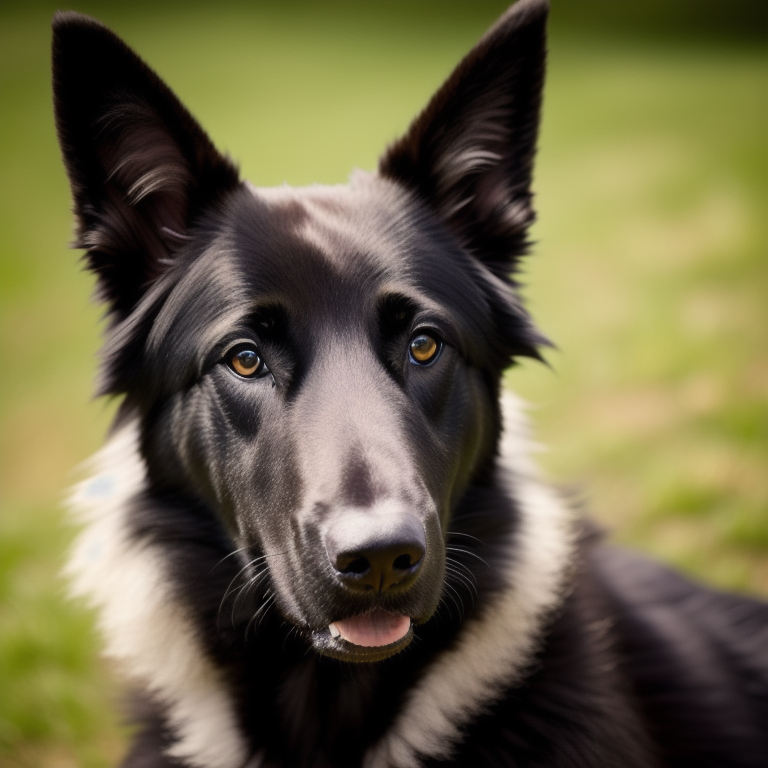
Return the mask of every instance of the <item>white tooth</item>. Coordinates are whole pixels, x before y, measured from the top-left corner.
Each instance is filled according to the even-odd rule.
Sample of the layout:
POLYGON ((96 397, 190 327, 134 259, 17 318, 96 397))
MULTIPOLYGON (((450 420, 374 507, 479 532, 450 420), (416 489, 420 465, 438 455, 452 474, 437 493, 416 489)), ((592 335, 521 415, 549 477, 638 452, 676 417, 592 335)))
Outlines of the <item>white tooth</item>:
POLYGON ((333 638, 337 638, 341 636, 341 634, 335 623, 331 623, 328 628, 330 633, 333 638))

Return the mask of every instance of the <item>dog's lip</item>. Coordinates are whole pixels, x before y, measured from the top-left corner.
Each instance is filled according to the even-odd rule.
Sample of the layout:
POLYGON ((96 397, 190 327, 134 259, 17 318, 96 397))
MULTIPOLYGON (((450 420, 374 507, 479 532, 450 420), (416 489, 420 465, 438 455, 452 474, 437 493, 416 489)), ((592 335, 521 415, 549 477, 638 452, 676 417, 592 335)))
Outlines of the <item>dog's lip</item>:
POLYGON ((334 621, 329 626, 329 632, 333 638, 340 638, 356 646, 372 648, 387 646, 397 643, 405 637, 411 627, 411 621, 408 616, 392 614, 382 609, 378 609, 367 614, 334 621))
POLYGON ((407 616, 394 614, 378 609, 371 613, 342 620, 336 620, 324 628, 311 633, 312 646, 322 655, 348 662, 365 663, 381 661, 398 653, 409 645, 414 636, 412 620, 407 616), (359 641, 365 639, 369 641, 367 645, 354 643, 343 635, 343 630, 359 641), (385 644, 380 644, 387 640, 392 641, 385 644), (381 632, 382 627, 387 631, 381 632))

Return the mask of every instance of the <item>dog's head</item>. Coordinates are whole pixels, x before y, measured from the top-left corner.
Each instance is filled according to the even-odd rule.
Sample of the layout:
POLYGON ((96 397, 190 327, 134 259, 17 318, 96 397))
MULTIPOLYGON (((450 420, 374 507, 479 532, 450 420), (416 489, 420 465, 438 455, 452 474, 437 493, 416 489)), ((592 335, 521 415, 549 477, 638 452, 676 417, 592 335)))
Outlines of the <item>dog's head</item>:
POLYGON ((219 154, 198 124, 162 82, 113 33, 86 17, 61 13, 55 20, 54 67, 57 126, 79 221, 79 238, 111 318, 104 358, 103 392, 124 397, 122 417, 138 420, 151 494, 202 509, 215 518, 244 565, 248 588, 267 599, 323 653, 351 660, 380 660, 408 645, 415 625, 430 619, 442 597, 446 571, 446 537, 454 530, 469 488, 490 482, 498 438, 498 397, 501 372, 516 355, 536 356, 542 340, 520 303, 513 275, 533 217, 530 186, 543 76, 546 2, 523 0, 509 11, 462 62, 401 139, 388 148, 376 174, 355 174, 348 186, 260 190, 240 181, 232 162, 219 154))

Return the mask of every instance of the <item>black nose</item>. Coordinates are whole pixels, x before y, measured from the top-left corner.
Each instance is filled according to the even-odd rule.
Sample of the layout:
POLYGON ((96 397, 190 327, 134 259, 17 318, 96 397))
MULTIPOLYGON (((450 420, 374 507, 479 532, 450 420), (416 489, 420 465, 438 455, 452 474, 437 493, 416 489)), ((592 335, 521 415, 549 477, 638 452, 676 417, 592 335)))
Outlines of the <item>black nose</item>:
POLYGON ((396 586, 404 589, 414 581, 422 564, 426 550, 424 530, 418 519, 409 514, 393 514, 370 516, 358 512, 338 517, 326 534, 326 548, 331 564, 345 585, 352 590, 381 592, 396 586))

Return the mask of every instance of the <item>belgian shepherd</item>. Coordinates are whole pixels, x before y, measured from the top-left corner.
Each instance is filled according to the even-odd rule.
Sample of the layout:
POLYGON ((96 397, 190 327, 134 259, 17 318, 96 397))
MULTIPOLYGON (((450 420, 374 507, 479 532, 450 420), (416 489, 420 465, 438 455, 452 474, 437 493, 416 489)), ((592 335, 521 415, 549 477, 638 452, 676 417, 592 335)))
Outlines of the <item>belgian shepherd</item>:
POLYGON ((546 1, 521 0, 480 40, 372 173, 355 172, 347 186, 258 189, 243 180, 165 84, 113 32, 75 12, 55 16, 53 49, 56 125, 74 199, 79 240, 109 315, 99 392, 122 399, 113 432, 73 501, 83 528, 69 567, 75 590, 97 608, 109 655, 120 661, 136 687, 138 727, 124 765, 208 768, 320 768, 449 766, 725 768, 768 765, 768 608, 755 600, 713 592, 639 557, 607 547, 540 477, 532 463, 520 403, 501 394, 501 372, 519 357, 538 357, 546 342, 519 299, 519 268, 533 216, 531 184, 545 64, 546 1))

